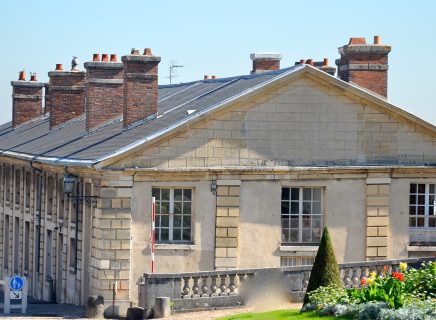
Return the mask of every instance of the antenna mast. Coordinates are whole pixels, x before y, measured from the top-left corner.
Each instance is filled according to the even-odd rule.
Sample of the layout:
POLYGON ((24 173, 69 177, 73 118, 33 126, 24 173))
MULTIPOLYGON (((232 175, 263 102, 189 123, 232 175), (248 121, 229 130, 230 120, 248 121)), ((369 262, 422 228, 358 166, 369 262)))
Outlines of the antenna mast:
POLYGON ((175 72, 175 70, 173 69, 185 67, 182 65, 178 65, 174 63, 176 62, 172 61, 170 66, 169 69, 169 74, 170 86, 172 83, 172 79, 176 77, 175 72))

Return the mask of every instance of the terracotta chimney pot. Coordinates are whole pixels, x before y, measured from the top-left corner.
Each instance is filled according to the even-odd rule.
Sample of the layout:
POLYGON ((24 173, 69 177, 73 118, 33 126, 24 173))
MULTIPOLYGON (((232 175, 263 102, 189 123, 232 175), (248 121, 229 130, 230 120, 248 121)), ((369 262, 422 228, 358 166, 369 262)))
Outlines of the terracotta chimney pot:
POLYGON ((102 61, 109 61, 109 59, 108 54, 102 54, 102 61))
POLYGON ((33 73, 32 71, 30 81, 37 81, 37 75, 34 71, 33 73))
POLYGON ((61 64, 56 64, 56 69, 54 70, 58 71, 62 71, 63 69, 63 65, 61 64))
POLYGON ((131 54, 135 55, 139 55, 139 50, 136 48, 132 48, 131 50, 131 54))
POLYGON ((117 55, 115 54, 111 54, 110 57, 110 61, 112 62, 116 62, 117 60, 117 55))
POLYGON ((20 81, 24 81, 26 80, 25 71, 23 70, 19 72, 19 76, 18 80, 20 81))
POLYGON ((143 55, 150 56, 152 56, 152 53, 151 48, 145 48, 144 51, 143 55))
POLYGON ((96 53, 94 54, 93 55, 93 61, 100 61, 100 54, 96 53))
POLYGON ((381 44, 381 37, 379 36, 374 36, 374 44, 381 44))
POLYGON ((208 80, 209 78, 209 76, 208 75, 204 75, 204 80, 208 80))

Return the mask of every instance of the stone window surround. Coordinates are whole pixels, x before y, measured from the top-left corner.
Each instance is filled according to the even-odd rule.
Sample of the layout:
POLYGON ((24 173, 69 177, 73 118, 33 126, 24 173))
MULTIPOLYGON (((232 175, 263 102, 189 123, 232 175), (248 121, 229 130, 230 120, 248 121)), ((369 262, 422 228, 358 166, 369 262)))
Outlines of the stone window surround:
MULTIPOLYGON (((155 247, 156 250, 178 250, 191 251, 196 249, 195 240, 195 196, 196 195, 194 186, 179 185, 173 186, 157 184, 151 187, 151 191, 155 188, 162 189, 168 189, 172 190, 177 189, 191 189, 191 228, 190 226, 191 234, 191 239, 188 241, 182 241, 178 242, 174 241, 166 242, 156 242, 159 240, 156 240, 155 247)), ((170 232, 172 232, 172 228, 170 225, 170 232)), ((156 228, 157 226, 157 220, 156 222, 156 228)), ((157 212, 156 215, 157 218, 157 212)))
MULTIPOLYGON (((280 191, 281 192, 283 188, 297 188, 301 189, 306 188, 314 189, 319 188, 321 189, 321 217, 322 221, 321 225, 321 229, 324 227, 325 223, 326 211, 325 213, 326 207, 325 203, 326 199, 325 195, 326 193, 326 185, 321 185, 309 183, 297 184, 282 183, 280 191)), ((315 255, 318 248, 318 245, 315 243, 306 243, 308 244, 301 242, 297 243, 283 243, 280 247, 280 251, 293 251, 296 253, 299 251, 306 251, 308 250, 303 250, 297 249, 300 248, 314 248, 313 250, 311 249, 309 251, 315 250, 315 255), (290 249, 284 249, 288 247, 290 249), (292 248, 298 248, 295 250, 292 248)), ((282 200, 280 196, 280 204, 282 200)), ((301 224, 298 228, 301 229, 301 224)), ((280 214, 281 216, 281 211, 280 214)))
MULTIPOLYGON (((429 224, 429 216, 430 218, 429 211, 430 205, 429 201, 430 191, 430 185, 433 185, 434 190, 432 194, 436 193, 436 183, 415 182, 411 182, 410 185, 416 185, 417 187, 421 184, 425 185, 425 191, 424 193, 425 197, 425 201, 424 205, 425 211, 424 215, 421 217, 424 217, 424 226, 410 226, 410 223, 409 226, 409 230, 435 230, 435 227, 430 227, 429 224)), ((414 216, 416 219, 421 216, 419 215, 410 215, 410 211, 409 214, 409 219, 414 216)), ((415 195, 416 193, 416 195, 420 194, 417 188, 415 195)), ((411 206, 412 205, 409 199, 409 206, 411 206)), ((416 205, 420 205, 419 204, 417 199, 416 205)), ((409 196, 412 195, 409 191, 409 196)), ((417 220, 415 224, 418 224, 417 220)), ((435 209, 436 211, 436 207, 435 205, 435 209)))

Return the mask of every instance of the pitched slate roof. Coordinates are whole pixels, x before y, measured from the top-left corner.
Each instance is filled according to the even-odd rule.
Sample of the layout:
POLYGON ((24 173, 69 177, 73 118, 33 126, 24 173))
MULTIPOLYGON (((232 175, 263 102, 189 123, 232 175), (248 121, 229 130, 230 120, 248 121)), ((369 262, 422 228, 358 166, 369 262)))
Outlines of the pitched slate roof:
POLYGON ((224 102, 234 100, 278 79, 305 67, 306 66, 293 66, 293 67, 257 74, 218 79, 199 81, 175 85, 167 85, 159 86, 158 116, 154 118, 145 120, 130 128, 123 129, 121 117, 111 123, 92 132, 87 132, 85 128, 85 120, 84 116, 79 117, 60 128, 49 130, 49 118, 38 119, 13 129, 11 121, 0 126, 0 155, 10 156, 23 159, 53 164, 66 165, 89 166, 124 152, 133 147, 150 140, 158 135, 163 134, 171 129, 199 116, 205 112, 220 105, 224 102))

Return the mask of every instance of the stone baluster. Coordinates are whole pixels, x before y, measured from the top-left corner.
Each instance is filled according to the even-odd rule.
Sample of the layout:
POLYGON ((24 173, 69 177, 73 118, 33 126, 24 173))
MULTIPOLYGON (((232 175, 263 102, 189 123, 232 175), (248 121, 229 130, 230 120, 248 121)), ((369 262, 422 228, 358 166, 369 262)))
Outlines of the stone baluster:
POLYGON ((193 285, 192 289, 193 293, 192 298, 196 298, 200 297, 198 293, 199 291, 199 286, 198 282, 200 277, 198 276, 194 276, 193 279, 193 285))
POLYGON ((210 286, 211 292, 211 297, 215 297, 218 296, 217 289, 218 289, 217 282, 217 277, 219 276, 215 275, 212 275, 211 278, 211 288, 210 286))
POLYGON ((190 289, 189 285, 190 277, 183 277, 184 285, 182 293, 182 298, 189 298, 190 296, 190 289))
POLYGON ((208 291, 208 287, 207 282, 209 277, 207 276, 203 276, 202 279, 202 284, 201 288, 202 292, 201 297, 209 297, 208 291))
POLYGON ((354 268, 352 268, 352 276, 351 281, 352 279, 352 285, 354 288, 358 288, 360 284, 360 281, 358 275, 357 277, 358 268, 356 267, 354 268))
POLYGON ((230 278, 229 289, 230 290, 229 295, 237 295, 236 291, 235 293, 236 287, 236 281, 235 283, 236 274, 230 274, 230 278))
POLYGON ((308 285, 310 276, 310 272, 308 271, 303 271, 303 279, 302 283, 303 287, 303 290, 306 290, 308 285))
POLYGON ((349 276, 350 269, 348 268, 344 268, 344 274, 343 281, 344 285, 346 288, 350 288, 351 286, 351 280, 349 276))
POLYGON ((222 275, 220 276, 221 280, 220 289, 221 291, 219 295, 222 296, 226 296, 227 294, 226 290, 227 292, 226 279, 227 275, 222 275))

